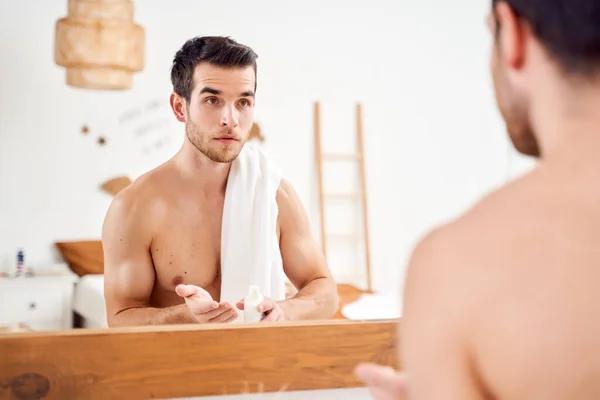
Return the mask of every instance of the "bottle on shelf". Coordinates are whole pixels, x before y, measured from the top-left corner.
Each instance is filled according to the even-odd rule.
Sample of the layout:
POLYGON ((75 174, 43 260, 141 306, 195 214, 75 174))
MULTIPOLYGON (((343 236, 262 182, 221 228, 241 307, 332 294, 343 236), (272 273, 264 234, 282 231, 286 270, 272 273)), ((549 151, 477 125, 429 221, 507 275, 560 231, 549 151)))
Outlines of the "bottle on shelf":
POLYGON ((17 277, 25 275, 24 274, 24 261, 25 257, 23 249, 19 249, 17 255, 17 260, 15 276, 17 277))

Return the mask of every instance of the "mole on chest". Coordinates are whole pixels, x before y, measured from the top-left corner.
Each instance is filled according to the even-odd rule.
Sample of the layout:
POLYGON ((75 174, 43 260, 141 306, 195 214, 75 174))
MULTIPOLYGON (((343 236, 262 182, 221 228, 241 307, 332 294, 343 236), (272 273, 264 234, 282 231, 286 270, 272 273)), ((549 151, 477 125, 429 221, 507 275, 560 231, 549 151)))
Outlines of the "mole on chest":
POLYGON ((190 273, 186 270, 172 274, 175 272, 171 271, 170 272, 171 277, 170 282, 173 289, 178 285, 183 284, 195 285, 203 288, 216 287, 220 284, 220 268, 207 268, 205 269, 199 269, 190 273))
POLYGON ((186 242, 190 235, 176 235, 176 237, 170 237, 169 241, 157 240, 152 248, 152 256, 158 282, 165 290, 173 290, 178 284, 187 284, 199 286, 205 288, 212 286, 220 282, 220 248, 219 241, 207 241, 201 242, 199 237, 186 242), (179 237, 183 240, 173 240, 179 237))

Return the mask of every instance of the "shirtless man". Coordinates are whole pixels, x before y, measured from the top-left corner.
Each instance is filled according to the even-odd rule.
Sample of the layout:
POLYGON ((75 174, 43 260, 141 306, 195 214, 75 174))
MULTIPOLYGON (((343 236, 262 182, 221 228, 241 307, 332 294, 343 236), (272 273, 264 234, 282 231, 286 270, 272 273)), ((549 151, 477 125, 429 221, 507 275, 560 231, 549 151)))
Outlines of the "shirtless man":
POLYGON ((559 400, 600 399, 600 179, 600 2, 593 0, 494 0, 489 23, 494 42, 491 62, 497 102, 515 148, 522 153, 540 158, 536 169, 487 196, 472 209, 453 222, 439 228, 422 240, 415 250, 408 269, 404 297, 404 314, 400 327, 400 364, 405 376, 370 364, 357 367, 357 374, 369 384, 376 399, 447 400, 559 400))
MULTIPOLYGON (((142 176, 117 195, 110 206, 105 219, 102 236, 105 262, 105 292, 108 324, 112 327, 137 325, 195 323, 224 323, 232 321, 239 314, 233 304, 220 301, 221 279, 220 268, 221 228, 226 182, 230 166, 242 149, 253 124, 256 86, 256 54, 249 48, 225 37, 204 37, 190 40, 175 55, 171 73, 173 87, 170 102, 175 118, 185 124, 185 138, 181 149, 168 161, 142 176)), ((297 194, 287 181, 281 180, 276 197, 279 212, 277 230, 285 274, 299 291, 293 298, 278 302, 268 298, 260 306, 266 315, 264 321, 331 318, 338 308, 337 286, 331 276, 319 246, 312 238, 306 213, 297 194)), ((243 302, 236 306, 243 311, 243 302)))

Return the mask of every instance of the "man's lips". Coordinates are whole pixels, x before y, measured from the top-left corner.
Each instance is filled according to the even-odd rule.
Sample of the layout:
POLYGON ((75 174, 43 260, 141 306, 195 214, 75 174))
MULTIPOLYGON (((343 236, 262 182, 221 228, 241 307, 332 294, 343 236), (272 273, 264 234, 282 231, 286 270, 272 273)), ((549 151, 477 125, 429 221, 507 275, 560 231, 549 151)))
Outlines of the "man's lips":
POLYGON ((224 136, 216 138, 217 141, 224 143, 230 143, 238 141, 238 140, 236 137, 232 136, 224 136))

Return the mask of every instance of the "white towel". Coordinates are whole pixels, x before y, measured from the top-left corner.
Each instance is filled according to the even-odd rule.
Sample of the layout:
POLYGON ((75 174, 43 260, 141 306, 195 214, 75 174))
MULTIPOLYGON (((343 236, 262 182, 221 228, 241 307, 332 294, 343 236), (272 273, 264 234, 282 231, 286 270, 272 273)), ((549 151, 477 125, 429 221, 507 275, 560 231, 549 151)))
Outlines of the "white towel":
MULTIPOLYGON (((228 301, 234 306, 247 295, 249 286, 258 286, 264 296, 277 300, 285 300, 285 279, 276 228, 277 224, 278 208, 276 201, 276 195, 281 179, 281 175, 276 165, 253 143, 246 143, 240 154, 232 163, 227 183, 222 221, 221 246, 221 302, 228 301)), ((243 312, 235 322, 243 322, 243 312)))

